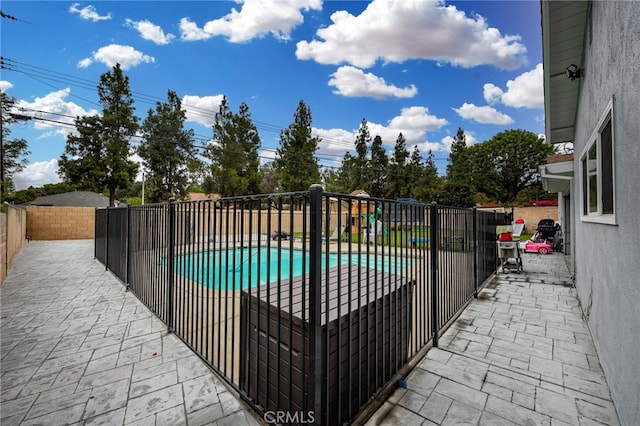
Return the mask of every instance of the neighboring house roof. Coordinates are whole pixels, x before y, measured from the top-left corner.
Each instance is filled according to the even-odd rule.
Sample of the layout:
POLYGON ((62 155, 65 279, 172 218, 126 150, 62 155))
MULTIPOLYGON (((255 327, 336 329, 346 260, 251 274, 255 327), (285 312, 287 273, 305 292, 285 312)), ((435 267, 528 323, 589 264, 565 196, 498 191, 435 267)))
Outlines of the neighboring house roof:
POLYGON ((42 196, 30 202, 25 203, 22 205, 67 207, 109 207, 109 198, 103 195, 86 191, 75 191, 66 193, 42 196))

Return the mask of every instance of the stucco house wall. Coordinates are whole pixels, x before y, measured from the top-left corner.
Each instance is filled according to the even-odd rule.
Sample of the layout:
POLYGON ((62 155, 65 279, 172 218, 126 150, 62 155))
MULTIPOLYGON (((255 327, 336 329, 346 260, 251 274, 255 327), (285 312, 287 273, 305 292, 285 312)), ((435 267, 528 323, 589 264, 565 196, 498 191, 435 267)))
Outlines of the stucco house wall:
POLYGON ((576 289, 597 347, 598 354, 622 423, 626 425, 640 425, 640 188, 640 2, 609 2, 593 1, 591 5, 591 18, 586 27, 583 57, 584 76, 575 83, 580 85, 574 145, 574 164, 575 176, 572 188, 574 235, 573 244, 576 289), (584 153, 598 122, 613 99, 613 127, 615 225, 588 222, 581 218, 582 204, 582 177, 580 173, 580 158, 584 153))

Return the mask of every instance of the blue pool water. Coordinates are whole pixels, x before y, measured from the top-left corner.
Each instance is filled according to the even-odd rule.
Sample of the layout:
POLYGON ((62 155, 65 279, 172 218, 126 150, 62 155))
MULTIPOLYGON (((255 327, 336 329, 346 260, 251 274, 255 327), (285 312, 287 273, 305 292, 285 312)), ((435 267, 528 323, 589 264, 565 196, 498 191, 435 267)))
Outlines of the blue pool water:
MULTIPOLYGON (((304 270, 309 271, 309 253, 296 250, 259 247, 250 248, 239 248, 235 250, 218 250, 181 256, 177 257, 175 261, 176 272, 183 276, 215 290, 224 290, 243 289, 269 283, 277 283, 278 277, 282 280, 302 275, 304 270)), ((350 263, 357 265, 366 266, 387 272, 399 272, 408 266, 408 260, 400 261, 386 257, 362 254, 358 256, 355 252, 350 259, 345 252, 339 258, 337 254, 328 254, 329 268, 350 263)), ((322 269, 327 267, 327 255, 323 253, 322 258, 322 269)))

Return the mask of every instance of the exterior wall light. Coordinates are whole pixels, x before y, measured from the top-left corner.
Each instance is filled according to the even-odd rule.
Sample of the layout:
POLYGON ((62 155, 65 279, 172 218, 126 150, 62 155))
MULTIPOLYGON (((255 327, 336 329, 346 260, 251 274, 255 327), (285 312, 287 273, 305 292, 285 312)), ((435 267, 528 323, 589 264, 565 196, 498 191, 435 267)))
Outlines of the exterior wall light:
POLYGON ((581 73, 582 70, 576 65, 574 64, 570 64, 566 69, 566 76, 572 81, 577 80, 575 79, 581 78, 582 74, 581 73))

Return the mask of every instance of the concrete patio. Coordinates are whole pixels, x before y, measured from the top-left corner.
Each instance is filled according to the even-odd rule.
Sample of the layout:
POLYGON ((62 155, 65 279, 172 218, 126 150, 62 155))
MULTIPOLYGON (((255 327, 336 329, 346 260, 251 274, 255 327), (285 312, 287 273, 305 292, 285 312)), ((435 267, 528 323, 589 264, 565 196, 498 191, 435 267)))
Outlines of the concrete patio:
POLYGON ((562 254, 541 255, 524 253, 523 258, 524 273, 499 274, 467 308, 439 341, 439 347, 431 349, 406 379, 406 388, 398 388, 366 424, 368 425, 615 425, 619 423, 591 336, 585 322, 562 254))
MULTIPOLYGON (((54 241, 27 243, 16 258, 8 278, 0 290, 1 374, 0 424, 4 425, 61 424, 94 425, 100 424, 119 425, 255 425, 265 423, 183 343, 167 331, 165 326, 93 257, 93 241, 54 241)), ((524 254, 522 274, 498 274, 477 300, 473 301, 438 343, 406 378, 406 388, 398 388, 366 424, 370 425, 459 424, 488 425, 615 425, 619 423, 599 361, 561 254, 548 255, 524 254)))
POLYGON ((0 421, 1 425, 124 425, 258 425, 263 421, 231 391, 182 341, 166 331, 166 326, 156 317, 110 273, 93 258, 93 240, 85 241, 44 241, 27 243, 17 256, 7 279, 0 290, 1 306, 0 328, 1 336, 1 392, 0 421))

